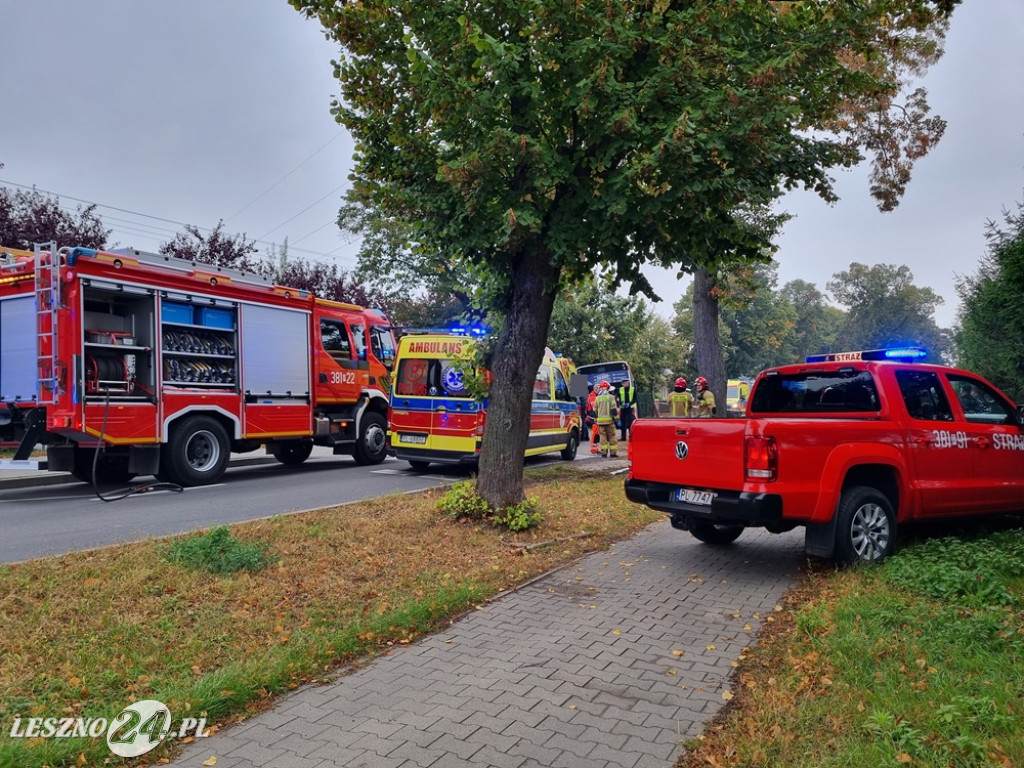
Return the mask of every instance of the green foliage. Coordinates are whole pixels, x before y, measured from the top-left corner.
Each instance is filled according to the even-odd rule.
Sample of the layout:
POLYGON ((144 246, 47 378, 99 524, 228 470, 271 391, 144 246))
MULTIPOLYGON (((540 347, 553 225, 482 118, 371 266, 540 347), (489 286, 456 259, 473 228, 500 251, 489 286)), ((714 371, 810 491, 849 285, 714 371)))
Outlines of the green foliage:
POLYGON ((537 509, 538 500, 535 495, 517 504, 507 507, 502 515, 495 517, 495 523, 512 531, 522 531, 538 525, 541 520, 541 514, 537 509))
POLYGON ((1024 401, 1024 203, 1018 203, 1016 212, 1004 212, 1005 228, 1000 228, 993 222, 989 223, 986 235, 989 241, 988 252, 981 262, 977 274, 958 281, 957 290, 962 304, 959 317, 960 326, 955 337, 958 357, 961 365, 985 376, 1018 402, 1024 401))
POLYGON ((891 346, 920 345, 928 349, 930 361, 941 362, 950 347, 948 333, 937 326, 933 318, 936 307, 944 301, 930 288, 913 285, 913 275, 906 265, 880 264, 871 267, 858 263, 852 263, 848 270, 836 273, 826 286, 837 302, 847 308, 847 319, 837 332, 836 344, 839 349, 861 349, 891 346))
POLYGON ((914 591, 935 599, 972 607, 993 606, 1013 607, 1024 604, 1021 594, 1015 590, 1014 582, 1024 571, 1024 531, 1016 530, 973 539, 953 537, 929 540, 904 549, 888 560, 883 572, 885 580, 896 586, 914 591))
POLYGON ((721 283, 722 297, 720 301, 722 323, 728 328, 728 345, 726 349, 726 370, 733 376, 752 376, 767 367, 795 362, 788 343, 797 326, 797 309, 776 290, 778 265, 772 262, 736 269, 729 273, 721 283))
POLYGON ((554 350, 569 357, 578 365, 614 360, 628 360, 632 366, 638 340, 652 317, 644 301, 635 297, 618 296, 603 280, 589 276, 560 294, 554 304, 548 335, 548 345, 554 350))
POLYGON ((243 570, 260 571, 275 560, 267 554, 269 544, 262 542, 247 542, 232 536, 227 526, 219 526, 209 531, 169 543, 161 548, 161 554, 168 561, 193 570, 203 570, 216 574, 228 574, 243 570))
POLYGON ((468 481, 454 483, 437 503, 438 510, 448 517, 455 520, 465 519, 472 520, 484 520, 492 514, 491 508, 487 502, 477 494, 474 484, 468 481))

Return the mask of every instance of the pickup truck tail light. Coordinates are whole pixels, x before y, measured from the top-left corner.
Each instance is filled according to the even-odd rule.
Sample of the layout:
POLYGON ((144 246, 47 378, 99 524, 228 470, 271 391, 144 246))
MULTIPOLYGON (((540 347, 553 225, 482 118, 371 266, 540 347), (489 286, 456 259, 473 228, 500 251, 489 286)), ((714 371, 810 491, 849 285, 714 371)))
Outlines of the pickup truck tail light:
POLYGON ((777 479, 778 469, 778 446, 775 438, 771 436, 746 436, 745 441, 745 473, 746 481, 760 483, 771 482, 777 479))

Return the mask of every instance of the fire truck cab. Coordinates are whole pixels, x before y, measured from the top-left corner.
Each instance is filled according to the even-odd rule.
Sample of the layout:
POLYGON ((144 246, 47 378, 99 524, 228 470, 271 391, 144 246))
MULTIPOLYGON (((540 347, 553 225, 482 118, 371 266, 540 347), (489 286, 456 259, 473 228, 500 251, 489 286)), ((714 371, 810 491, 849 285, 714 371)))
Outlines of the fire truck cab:
POLYGON ((301 464, 318 444, 368 465, 385 459, 387 396, 396 346, 387 317, 381 312, 317 298, 307 291, 275 285, 258 275, 127 249, 109 252, 49 245, 5 257, 0 272, 0 444, 15 447, 14 464, 26 461, 37 443, 47 447, 46 469, 70 471, 83 480, 121 483, 138 474, 152 474, 184 486, 215 483, 224 473, 230 453, 255 450, 262 446, 284 464, 301 464))

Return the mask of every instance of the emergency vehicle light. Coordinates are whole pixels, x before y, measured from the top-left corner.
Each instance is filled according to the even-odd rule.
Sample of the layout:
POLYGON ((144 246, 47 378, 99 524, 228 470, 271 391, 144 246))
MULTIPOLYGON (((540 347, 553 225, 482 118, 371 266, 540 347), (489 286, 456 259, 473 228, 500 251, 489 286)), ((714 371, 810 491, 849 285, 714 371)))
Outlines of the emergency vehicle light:
POLYGON ((846 352, 828 353, 805 356, 805 362, 809 363, 838 361, 842 362, 853 361, 882 361, 883 360, 909 362, 927 357, 927 350, 921 347, 898 347, 846 352))
POLYGON ((450 333, 456 335, 474 336, 481 337, 486 335, 486 329, 481 326, 472 326, 468 327, 454 326, 447 331, 450 333))

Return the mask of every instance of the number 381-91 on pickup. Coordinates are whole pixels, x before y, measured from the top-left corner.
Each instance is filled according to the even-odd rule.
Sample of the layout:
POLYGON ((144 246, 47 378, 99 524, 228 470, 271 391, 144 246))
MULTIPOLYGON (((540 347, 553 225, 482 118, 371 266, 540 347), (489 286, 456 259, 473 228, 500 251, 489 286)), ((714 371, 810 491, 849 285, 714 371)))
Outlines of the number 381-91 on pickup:
POLYGON ((768 369, 758 375, 751 390, 744 419, 640 419, 634 423, 629 444, 630 467, 624 489, 629 499, 666 512, 674 526, 709 544, 729 544, 750 526, 778 533, 804 527, 806 552, 844 562, 877 562, 894 552, 899 532, 916 523, 1024 511, 1024 410, 984 378, 965 370, 919 362, 927 353, 918 348, 897 350, 874 350, 809 357, 804 363, 768 369))

